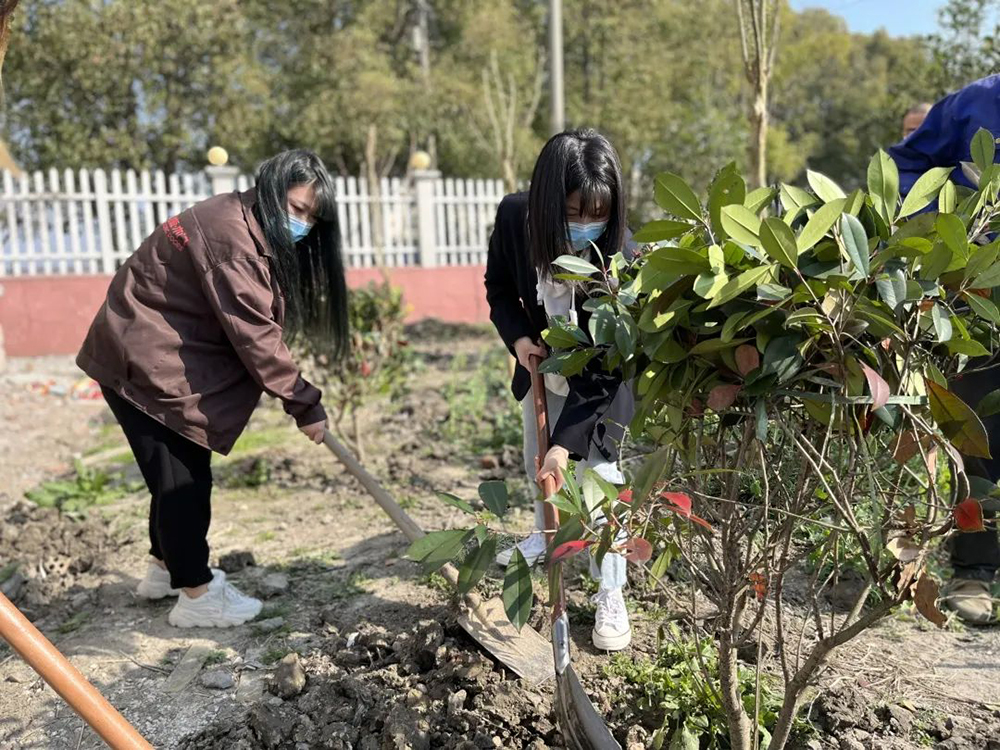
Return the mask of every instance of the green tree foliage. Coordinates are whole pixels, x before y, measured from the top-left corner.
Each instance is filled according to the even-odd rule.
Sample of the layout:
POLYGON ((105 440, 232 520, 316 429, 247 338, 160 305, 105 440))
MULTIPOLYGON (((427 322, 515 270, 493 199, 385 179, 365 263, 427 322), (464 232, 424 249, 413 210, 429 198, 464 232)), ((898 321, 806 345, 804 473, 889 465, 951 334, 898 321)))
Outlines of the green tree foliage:
POLYGON ((18 159, 27 167, 130 166, 175 169, 187 162, 204 163, 201 153, 208 140, 234 140, 247 124, 261 121, 261 114, 255 106, 264 96, 246 45, 244 21, 236 0, 194 4, 185 0, 134 0, 102 3, 70 0, 21 4, 14 18, 14 38, 6 62, 4 126, 18 159))
POLYGON ((1000 3, 995 0, 950 0, 939 11, 939 31, 929 37, 927 41, 935 62, 931 82, 936 86, 935 97, 962 87, 972 81, 997 72, 1000 68, 1000 3))
MULTIPOLYGON (((163 0, 41 0, 18 7, 6 70, 2 130, 17 160, 28 168, 103 166, 199 168, 208 145, 225 145, 234 164, 249 169, 279 149, 301 144, 317 150, 336 170, 353 174, 403 174, 410 153, 435 135, 439 168, 452 175, 505 177, 509 183, 529 177, 534 156, 547 135, 545 96, 546 4, 531 0, 499 0, 489 3, 428 0, 429 66, 426 76, 415 40, 420 4, 411 0, 223 0, 211 3, 163 0)), ((565 0, 565 66, 568 124, 595 126, 610 135, 622 155, 634 214, 649 215, 654 175, 666 170, 677 173, 699 189, 706 188, 717 165, 733 161, 746 168, 747 112, 751 93, 743 75, 737 24, 731 0, 620 0, 565 0)), ((927 39, 851 34, 841 19, 824 11, 782 9, 780 46, 770 90, 769 179, 802 182, 806 168, 821 171, 846 188, 859 185, 868 153, 897 139, 903 111, 915 101, 930 100, 997 66, 992 29, 995 0, 953 0, 943 9, 941 33, 927 39)))
POLYGON ((782 38, 772 90, 772 114, 775 126, 770 175, 772 179, 793 180, 807 167, 822 172, 846 187, 857 187, 864 181, 864 162, 874 150, 899 141, 902 115, 914 103, 933 98, 930 55, 912 39, 893 38, 881 31, 871 35, 849 34, 843 20, 822 10, 809 10, 798 14, 787 11, 782 22, 782 38))

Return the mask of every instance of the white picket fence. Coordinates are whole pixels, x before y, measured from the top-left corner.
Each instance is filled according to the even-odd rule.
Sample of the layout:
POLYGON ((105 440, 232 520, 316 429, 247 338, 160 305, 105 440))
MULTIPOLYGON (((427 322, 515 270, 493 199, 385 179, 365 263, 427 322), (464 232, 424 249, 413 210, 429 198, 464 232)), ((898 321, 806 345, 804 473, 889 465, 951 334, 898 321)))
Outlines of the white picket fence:
MULTIPOLYGON (((170 217, 212 194, 251 187, 253 179, 227 168, 209 168, 203 173, 166 175, 161 171, 49 170, 15 178, 10 172, 0 172, 0 242, 0 276, 87 274, 112 274, 155 228, 170 217)), ((338 210, 346 263, 355 269, 383 264, 392 267, 484 264, 496 208, 504 193, 503 181, 442 178, 437 171, 414 172, 411 178, 382 178, 377 197, 372 195, 364 178, 336 177, 338 210), (376 218, 380 217, 381 242, 375 228, 376 218)))

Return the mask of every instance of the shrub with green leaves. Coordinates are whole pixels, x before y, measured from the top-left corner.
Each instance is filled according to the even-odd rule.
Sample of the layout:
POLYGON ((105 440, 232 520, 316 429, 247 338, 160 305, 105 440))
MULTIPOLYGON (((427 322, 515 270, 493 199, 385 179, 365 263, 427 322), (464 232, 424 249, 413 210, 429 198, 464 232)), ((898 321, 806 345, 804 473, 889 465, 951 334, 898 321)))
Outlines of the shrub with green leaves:
MULTIPOLYGON (((958 525, 971 530, 982 527, 981 504, 996 488, 965 476, 962 455, 989 457, 987 435, 977 414, 948 388, 955 375, 988 365, 998 345, 995 288, 1000 285, 1000 243, 992 238, 1000 187, 993 136, 982 130, 973 143, 980 188, 970 192, 952 184, 949 169, 931 169, 901 201, 895 164, 881 151, 871 160, 867 189, 847 193, 822 174, 808 173, 809 190, 786 185, 749 191, 734 166, 719 171, 703 203, 679 177, 665 173, 656 179, 656 201, 667 214, 635 234, 647 247, 635 262, 615 255, 607 272, 574 257, 557 260, 569 277, 591 287, 589 332, 561 321, 545 338, 560 351, 545 368, 572 372, 595 357, 635 378, 640 399, 632 435, 656 447, 635 474, 626 512, 616 515, 622 526, 641 534, 651 553, 677 544, 693 584, 719 609, 713 629, 719 664, 717 682, 735 747, 751 747, 754 710, 747 709, 739 686, 736 651, 758 642, 765 617, 774 625, 771 669, 783 678, 784 697, 771 748, 785 746, 801 695, 826 655, 911 597, 924 615, 941 625, 944 619, 936 607, 937 585, 925 571, 930 540, 958 525), (845 548, 863 579, 847 605, 834 603, 845 548), (807 588, 805 611, 789 609, 784 592, 792 585, 807 588), (939 459, 948 462, 953 480, 944 498, 934 482, 939 459), (821 531, 806 545, 793 533, 805 523, 821 531), (833 560, 833 566, 813 565, 825 574, 805 575, 803 560, 833 560), (866 513, 855 512, 862 497, 866 513)), ((979 413, 995 412, 998 394, 984 394, 979 413)))
POLYGON ((979 180, 976 191, 954 186, 945 167, 929 170, 901 201, 896 166, 883 151, 875 155, 868 169, 867 188, 848 193, 822 174, 808 172, 809 189, 784 184, 750 191, 732 164, 718 172, 703 201, 675 174, 657 176, 654 197, 666 215, 644 226, 634 237, 647 246, 632 260, 619 253, 599 264, 566 255, 555 263, 588 291, 589 330, 560 319, 544 336, 555 352, 542 369, 572 375, 594 360, 635 380, 639 401, 630 437, 650 452, 631 471, 631 486, 623 492, 591 482, 590 496, 610 521, 603 529, 588 525, 590 503, 565 495, 558 502, 565 518, 548 564, 557 565, 570 554, 622 551, 660 580, 671 557, 686 568, 683 578, 717 610, 702 628, 716 650, 717 672, 703 675, 724 708, 732 748, 751 749, 764 707, 739 678, 739 650, 757 649, 757 672, 777 676, 782 695, 769 748, 785 748, 804 692, 828 654, 911 598, 922 615, 940 625, 946 620, 936 606, 938 586, 926 570, 931 544, 947 532, 982 529, 982 503, 995 502, 996 486, 966 475, 962 456, 989 457, 988 437, 978 415, 1000 411, 1000 393, 983 394, 978 404, 965 404, 948 386, 956 376, 990 365, 997 348, 1000 242, 993 235, 1000 210, 1000 166, 994 165, 994 137, 982 130, 971 145, 975 163, 962 168, 979 180), (952 481, 940 492, 939 463, 952 481))
MULTIPOLYGON (((705 679, 704 674, 718 676, 717 654, 710 641, 686 636, 675 623, 670 623, 658 634, 655 658, 623 652, 614 655, 603 669, 606 676, 623 678, 627 686, 619 697, 619 703, 627 705, 647 723, 657 724, 649 744, 653 750, 699 748, 718 750, 730 747, 726 717, 719 695, 705 679)), ((775 691, 774 679, 766 679, 761 686, 760 747, 768 747, 781 703, 781 692, 775 691)), ((739 671, 739 689, 745 696, 754 696, 756 689, 756 676, 752 668, 740 666, 739 671)), ((806 733, 805 721, 797 729, 801 735, 806 733)))
POLYGON ((298 344, 302 354, 314 363, 314 368, 324 390, 324 404, 330 407, 330 417, 333 428, 340 434, 345 417, 351 418, 352 440, 356 451, 364 461, 363 439, 358 422, 358 412, 367 401, 376 396, 398 396, 404 387, 410 364, 409 350, 404 331, 407 309, 400 289, 384 282, 350 290, 348 308, 351 349, 341 360, 331 361, 328 355, 329 342, 304 340, 298 344))
POLYGON ((142 482, 127 482, 123 472, 110 473, 98 468, 88 468, 78 461, 74 465, 74 476, 68 479, 46 482, 36 488, 25 493, 26 499, 41 507, 57 508, 61 513, 72 514, 82 514, 94 506, 110 503, 142 488, 142 482))

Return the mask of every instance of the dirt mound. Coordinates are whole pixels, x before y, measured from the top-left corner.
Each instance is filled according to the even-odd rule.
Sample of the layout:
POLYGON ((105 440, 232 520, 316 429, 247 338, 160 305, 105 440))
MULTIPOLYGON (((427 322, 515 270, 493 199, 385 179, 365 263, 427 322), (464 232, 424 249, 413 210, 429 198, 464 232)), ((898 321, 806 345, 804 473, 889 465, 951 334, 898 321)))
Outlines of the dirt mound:
POLYGON ((874 703, 857 689, 849 686, 840 686, 822 693, 811 707, 809 714, 824 741, 835 737, 839 748, 849 750, 863 750, 869 748, 900 747, 903 740, 914 741, 923 746, 932 746, 946 750, 971 750, 1000 748, 1000 741, 994 740, 998 730, 997 715, 984 707, 970 707, 970 716, 955 717, 916 708, 911 704, 874 703))
POLYGON ((0 524, 0 576, 5 593, 13 599, 29 618, 40 616, 43 609, 48 610, 55 601, 82 583, 85 577, 100 574, 111 557, 118 554, 122 545, 132 542, 130 538, 114 531, 106 520, 97 514, 79 518, 61 514, 54 508, 41 508, 26 502, 18 502, 7 510, 0 524))
MULTIPOLYGON (((428 620, 396 635, 379 626, 364 625, 357 631, 343 633, 328 625, 319 643, 300 660, 306 674, 305 691, 287 701, 267 694, 240 716, 224 715, 212 726, 179 745, 187 750, 226 749, 230 750, 320 748, 338 749, 423 748, 527 748, 538 750, 563 746, 552 719, 551 686, 532 689, 506 677, 493 661, 475 649, 459 627, 428 620)), ((271 692, 288 695, 284 686, 277 686, 281 669, 271 679, 271 692)))

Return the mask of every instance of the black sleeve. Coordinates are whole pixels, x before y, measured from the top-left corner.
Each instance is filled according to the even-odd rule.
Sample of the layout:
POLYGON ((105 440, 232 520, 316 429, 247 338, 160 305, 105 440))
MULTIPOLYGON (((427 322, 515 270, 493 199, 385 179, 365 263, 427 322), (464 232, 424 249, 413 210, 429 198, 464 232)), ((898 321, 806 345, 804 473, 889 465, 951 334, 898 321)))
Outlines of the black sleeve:
POLYGON ((602 370, 597 362, 592 361, 582 373, 568 378, 569 392, 563 409, 554 427, 551 438, 552 445, 558 445, 567 449, 574 460, 582 460, 588 458, 595 429, 610 407, 622 382, 620 370, 610 374, 602 370))
POLYGON ((521 301, 516 283, 515 268, 512 255, 517 249, 504 246, 505 225, 509 218, 505 216, 505 207, 503 201, 498 209, 496 219, 489 243, 485 279, 486 297, 490 310, 490 319, 508 349, 513 353, 513 344, 522 337, 536 338, 531 323, 521 301))

